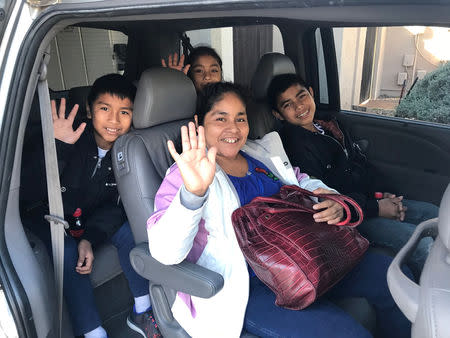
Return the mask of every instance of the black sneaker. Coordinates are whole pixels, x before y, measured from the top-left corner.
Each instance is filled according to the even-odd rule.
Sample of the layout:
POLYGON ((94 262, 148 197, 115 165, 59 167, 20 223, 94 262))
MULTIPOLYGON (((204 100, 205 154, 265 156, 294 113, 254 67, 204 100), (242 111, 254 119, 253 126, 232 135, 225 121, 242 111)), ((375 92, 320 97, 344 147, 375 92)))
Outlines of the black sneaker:
POLYGON ((133 330, 137 332, 146 338, 161 338, 162 336, 159 330, 158 326, 151 310, 149 310, 143 313, 137 314, 135 312, 133 308, 127 318, 127 325, 133 330))

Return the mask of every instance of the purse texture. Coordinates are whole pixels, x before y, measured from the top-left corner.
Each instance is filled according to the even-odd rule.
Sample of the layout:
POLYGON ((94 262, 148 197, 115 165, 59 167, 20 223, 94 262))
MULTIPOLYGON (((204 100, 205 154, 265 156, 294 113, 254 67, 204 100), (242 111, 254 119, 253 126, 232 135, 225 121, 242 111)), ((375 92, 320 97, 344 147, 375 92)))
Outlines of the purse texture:
POLYGON ((257 197, 248 204, 235 210, 232 215, 233 226, 240 246, 247 261, 259 279, 267 285, 276 295, 276 305, 290 309, 299 310, 307 307, 339 281, 360 261, 370 243, 354 228, 363 221, 363 212, 357 203, 347 196, 334 194, 315 195, 308 191, 295 186, 283 186, 278 194, 271 197, 257 197), (315 204, 309 196, 331 199, 341 204, 345 208, 346 219, 336 225, 315 222, 312 215, 318 211, 311 208, 315 204), (355 209, 359 217, 356 222, 350 223, 351 215, 349 204, 355 209))

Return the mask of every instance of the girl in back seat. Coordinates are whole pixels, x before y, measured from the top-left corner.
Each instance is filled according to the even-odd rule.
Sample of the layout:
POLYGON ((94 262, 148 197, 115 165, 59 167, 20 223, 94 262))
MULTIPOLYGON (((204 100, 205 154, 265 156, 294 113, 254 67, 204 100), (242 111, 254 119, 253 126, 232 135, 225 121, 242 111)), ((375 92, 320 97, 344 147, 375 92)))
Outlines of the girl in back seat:
MULTIPOLYGON (((198 108, 199 126, 197 132, 193 122, 181 128, 183 150, 181 154, 176 151, 173 142, 168 141, 168 149, 176 162, 170 169, 155 197, 155 212, 147 222, 150 253, 163 264, 176 264, 187 259, 221 274, 224 279, 224 287, 213 297, 206 299, 178 294, 172 309, 175 318, 191 337, 239 337, 242 329, 261 337, 286 337, 291 336, 316 338, 327 337, 355 338, 370 337, 370 333, 346 312, 330 302, 329 298, 365 297, 377 310, 377 335, 381 337, 408 337, 410 333, 410 324, 397 307, 391 297, 387 286, 386 275, 391 258, 378 254, 368 252, 357 266, 323 297, 304 310, 294 311, 278 307, 274 304, 276 296, 255 276, 250 278, 244 257, 237 242, 231 220, 231 213, 241 205, 246 204, 257 196, 269 196, 279 191, 280 187, 288 182, 288 174, 297 178, 300 187, 319 193, 336 193, 319 180, 312 179, 307 175, 291 168, 277 132, 268 134, 259 141, 247 141, 249 129, 244 98, 235 85, 227 83, 217 83, 206 86, 200 93, 198 108), (280 160, 287 163, 287 169, 282 173, 269 171, 273 160, 280 160)), ((316 213, 313 218, 318 222, 338 223, 343 215, 342 208, 331 200, 325 200, 315 205, 316 213)))
POLYGON ((182 55, 178 60, 178 54, 176 53, 168 56, 168 63, 163 58, 161 61, 163 67, 167 67, 184 72, 193 82, 197 92, 201 91, 204 86, 210 83, 214 83, 222 81, 222 61, 219 55, 213 48, 205 46, 201 46, 193 49, 186 60, 186 65, 185 62, 185 55, 182 55))

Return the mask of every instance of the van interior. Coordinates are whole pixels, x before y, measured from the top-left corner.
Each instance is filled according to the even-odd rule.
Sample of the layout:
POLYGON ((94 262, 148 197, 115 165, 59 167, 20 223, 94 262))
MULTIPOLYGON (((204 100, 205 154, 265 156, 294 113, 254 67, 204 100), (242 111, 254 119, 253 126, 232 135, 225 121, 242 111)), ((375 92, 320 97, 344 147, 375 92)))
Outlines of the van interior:
MULTIPOLYGON (((11 141, 14 147, 9 156, 10 179, 2 250, 8 253, 10 264, 5 273, 14 283, 5 286, 14 302, 14 316, 20 337, 54 336, 57 317, 56 292, 51 259, 44 245, 23 226, 20 218, 21 192, 21 169, 26 167, 28 146, 42 141, 39 100, 36 87, 40 64, 49 47, 50 58, 47 76, 51 100, 66 98, 68 107, 80 105, 74 127, 86 119, 86 98, 93 80, 106 73, 120 73, 135 82, 138 88, 139 107, 150 107, 152 102, 159 101, 156 107, 134 111, 134 129, 116 142, 113 152, 114 168, 119 191, 132 228, 137 247, 130 256, 133 265, 139 273, 150 280, 150 292, 155 314, 163 335, 169 337, 188 337, 172 316, 170 306, 178 290, 207 299, 219 291, 224 282, 220 275, 186 261, 176 266, 163 266, 149 255, 145 222, 153 210, 154 196, 172 160, 166 148, 166 139, 177 139, 180 126, 186 124, 194 115, 196 94, 189 79, 180 72, 161 68, 161 60, 172 53, 184 54, 193 46, 210 45, 216 48, 224 61, 224 79, 246 86, 253 95, 253 102, 249 107, 250 137, 258 138, 278 127, 265 100, 265 92, 273 74, 291 70, 305 78, 315 91, 318 115, 335 116, 358 140, 376 174, 373 178, 375 185, 393 192, 400 192, 409 198, 426 201, 439 205, 450 178, 450 126, 446 125, 367 113, 341 107, 343 85, 338 81, 345 71, 337 57, 347 46, 337 41, 338 29, 363 27, 368 32, 378 27, 402 27, 407 25, 446 26, 450 24, 447 16, 439 10, 439 5, 430 4, 426 11, 418 5, 371 5, 311 6, 289 3, 237 1, 234 5, 223 2, 219 4, 196 2, 190 4, 134 1, 126 4, 80 3, 64 1, 41 12, 30 36, 24 41, 23 64, 14 73, 15 83, 10 100, 11 141), (292 65, 286 65, 286 57, 292 61, 292 65)), ((106 244, 96 250, 94 268, 91 277, 100 314, 111 337, 139 337, 126 326, 126 317, 133 302, 114 247, 106 244)), ((364 299, 348 299, 339 304, 372 332, 375 327, 374 311, 364 299)), ((63 320, 63 337, 74 336, 65 310, 63 320)), ((252 337, 243 331, 242 337, 252 337)))

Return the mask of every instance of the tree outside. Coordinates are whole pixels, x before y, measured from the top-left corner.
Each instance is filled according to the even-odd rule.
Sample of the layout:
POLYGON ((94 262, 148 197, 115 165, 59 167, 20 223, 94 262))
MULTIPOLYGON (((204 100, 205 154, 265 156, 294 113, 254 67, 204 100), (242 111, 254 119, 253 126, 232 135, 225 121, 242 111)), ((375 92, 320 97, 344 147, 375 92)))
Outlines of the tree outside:
POLYGON ((450 124, 450 62, 447 62, 434 71, 427 74, 423 79, 418 81, 405 98, 401 101, 396 110, 395 116, 400 117, 419 120, 439 123, 450 124))

